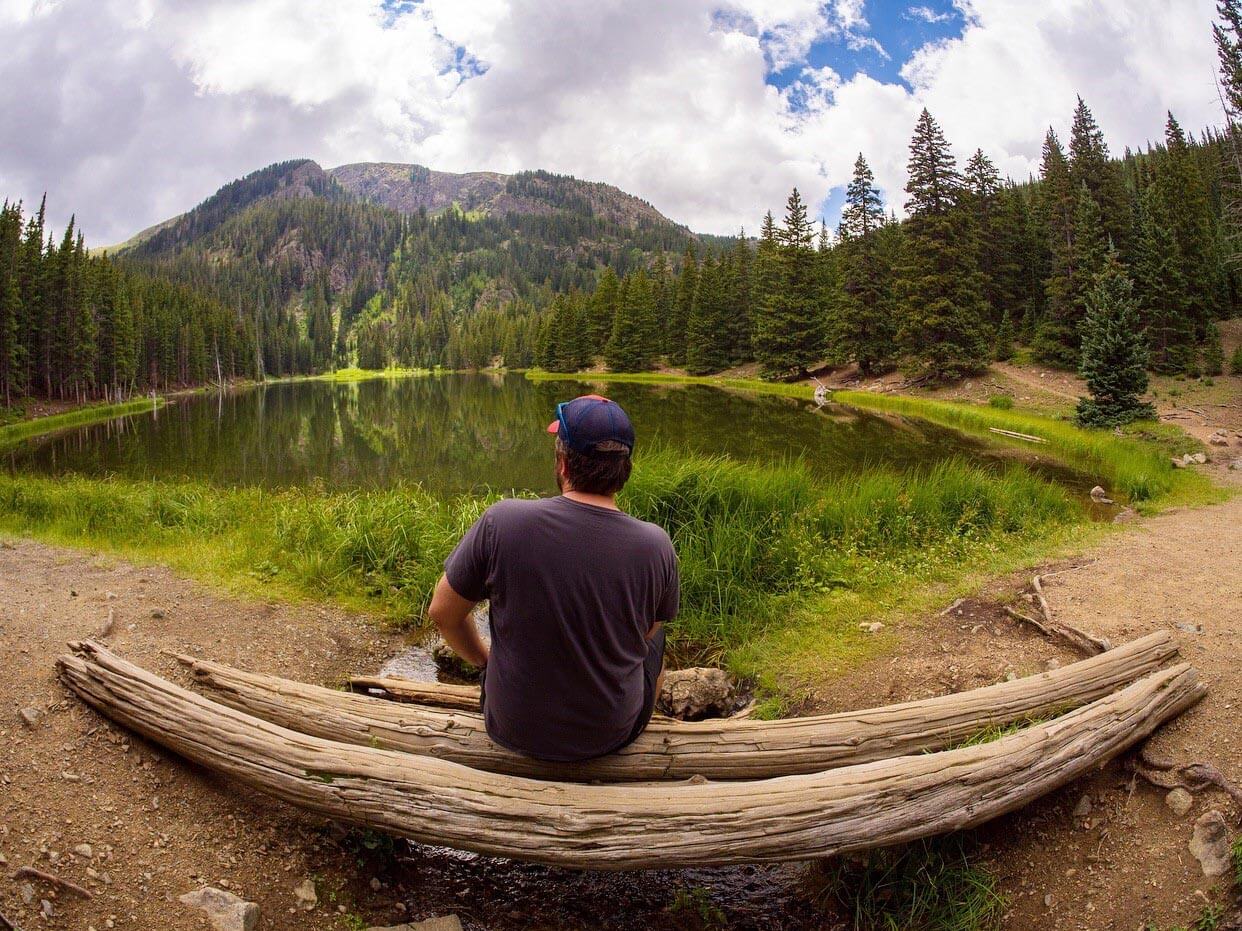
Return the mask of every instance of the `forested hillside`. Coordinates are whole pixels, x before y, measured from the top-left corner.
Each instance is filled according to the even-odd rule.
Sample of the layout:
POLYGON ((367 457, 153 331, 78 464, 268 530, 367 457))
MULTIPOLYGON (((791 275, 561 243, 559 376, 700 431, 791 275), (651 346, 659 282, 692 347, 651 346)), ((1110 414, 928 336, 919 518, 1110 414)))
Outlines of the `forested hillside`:
POLYGON ((119 265, 105 257, 90 257, 71 220, 58 245, 45 226, 44 206, 27 219, 20 204, 5 203, 0 212, 0 401, 7 405, 24 396, 65 399, 117 398, 148 389, 161 389, 253 374, 257 344, 252 324, 230 307, 191 288, 119 265))
MULTIPOLYGON (((1051 129, 1046 136, 1040 178, 1024 184, 1005 183, 982 150, 960 168, 937 122, 924 110, 911 140, 905 221, 896 222, 887 214, 864 156, 859 156, 835 239, 815 228, 796 189, 778 226, 769 212, 754 250, 741 239, 726 251, 687 252, 675 276, 659 263, 618 280, 607 276, 593 292, 558 296, 536 325, 530 357, 537 365, 571 371, 601 357, 611 368, 646 369, 665 361, 699 374, 756 361, 770 377, 796 376, 819 364, 855 362, 866 375, 900 365, 915 377, 956 378, 982 370, 991 359, 1008 359, 1017 343, 1029 345, 1037 359, 1063 368, 1078 368, 1088 293, 1113 255, 1131 280, 1154 371, 1219 373, 1222 363, 1216 320, 1236 313, 1239 282, 1232 259, 1236 228, 1226 207, 1237 180, 1231 137, 1212 132, 1191 140, 1170 114, 1162 144, 1113 160, 1087 104, 1079 100, 1067 149, 1051 129)), ((475 356, 507 352, 503 334, 475 356)))

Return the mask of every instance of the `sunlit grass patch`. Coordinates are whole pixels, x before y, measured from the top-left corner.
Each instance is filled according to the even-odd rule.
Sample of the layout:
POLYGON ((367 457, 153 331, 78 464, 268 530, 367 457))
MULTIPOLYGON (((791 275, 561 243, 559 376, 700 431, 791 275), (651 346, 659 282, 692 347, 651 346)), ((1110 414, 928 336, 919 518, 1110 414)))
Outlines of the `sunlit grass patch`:
POLYGON ((32 437, 60 430, 108 420, 129 415, 149 412, 166 404, 163 398, 153 398, 146 397, 120 403, 89 405, 63 413, 11 423, 0 427, 0 450, 32 437))
POLYGON ((1013 410, 1002 410, 987 406, 853 391, 833 392, 833 400, 862 409, 884 411, 911 416, 987 437, 993 442, 1004 442, 1037 452, 1045 451, 1058 460, 1094 477, 1111 492, 1133 502, 1148 501, 1169 493, 1179 483, 1192 483, 1196 480, 1189 475, 1175 474, 1168 457, 1159 448, 1106 431, 1085 429, 1068 422, 1013 410), (1035 436, 1046 442, 1037 444, 999 434, 993 430, 1003 430, 1035 436))

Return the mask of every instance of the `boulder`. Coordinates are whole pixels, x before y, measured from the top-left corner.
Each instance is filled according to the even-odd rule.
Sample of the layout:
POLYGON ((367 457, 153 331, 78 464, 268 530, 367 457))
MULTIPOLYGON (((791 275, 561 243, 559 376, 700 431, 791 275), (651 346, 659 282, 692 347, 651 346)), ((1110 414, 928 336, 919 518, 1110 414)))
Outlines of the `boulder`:
POLYGON ((39 709, 32 707, 21 708, 19 714, 20 718, 25 726, 29 728, 34 728, 42 717, 42 713, 39 709))
POLYGON ((1072 812, 1072 817, 1076 820, 1081 820, 1089 817, 1093 809, 1093 804, 1089 795, 1083 795, 1072 812))
POLYGON ((738 710, 745 702, 735 681, 726 671, 716 668, 697 667, 666 672, 657 705, 659 711, 669 716, 683 720, 700 720, 713 717, 726 717, 738 710))
POLYGON ((1193 798, 1187 790, 1179 787, 1171 790, 1165 797, 1165 803, 1174 814, 1179 816, 1183 816, 1189 812, 1193 805, 1193 798))
POLYGON ((1109 498, 1105 490, 1102 486, 1096 485, 1090 491, 1090 496, 1092 500, 1098 503, 1111 504, 1113 500, 1109 498))
POLYGON ((1207 456, 1203 453, 1194 453, 1189 457, 1192 462, 1198 464, 1206 464, 1208 460, 1207 456))
POLYGON ((430 646, 430 653, 438 669, 449 676, 458 679, 469 681, 478 681, 480 677, 480 670, 460 657, 442 638, 436 637, 430 646))
POLYGON ((260 911, 258 903, 246 901, 234 894, 214 887, 204 887, 196 891, 182 895, 179 900, 184 904, 201 910, 206 913, 216 931, 255 931, 258 925, 260 911))
POLYGON ((315 884, 312 879, 306 878, 293 889, 296 909, 303 911, 311 911, 318 905, 318 899, 315 884))
POLYGON ((1228 436, 1222 431, 1218 431, 1210 436, 1208 440, 1210 445, 1225 447, 1229 445, 1230 443, 1228 436))
POLYGON ((1208 878, 1215 878, 1225 875, 1231 868, 1230 830, 1223 814, 1218 810, 1214 809, 1201 816, 1195 823, 1191 839, 1188 845, 1190 851, 1200 863, 1204 876, 1208 878))

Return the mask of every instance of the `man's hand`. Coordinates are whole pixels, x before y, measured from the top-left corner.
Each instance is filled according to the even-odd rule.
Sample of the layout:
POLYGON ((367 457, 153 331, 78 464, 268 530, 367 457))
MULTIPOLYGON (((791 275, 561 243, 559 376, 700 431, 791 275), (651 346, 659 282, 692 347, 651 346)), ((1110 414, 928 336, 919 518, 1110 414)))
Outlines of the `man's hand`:
POLYGON ((451 586, 443 574, 436 587, 427 613, 450 648, 468 662, 481 668, 488 662, 488 650, 471 619, 471 613, 477 603, 461 597, 451 586))

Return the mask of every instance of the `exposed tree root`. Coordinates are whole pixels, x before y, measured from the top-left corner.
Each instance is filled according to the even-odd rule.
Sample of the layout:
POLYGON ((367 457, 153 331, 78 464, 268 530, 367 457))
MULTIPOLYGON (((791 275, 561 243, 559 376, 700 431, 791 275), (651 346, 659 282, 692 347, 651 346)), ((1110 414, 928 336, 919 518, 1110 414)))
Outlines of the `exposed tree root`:
POLYGON ((93 892, 73 882, 32 867, 27 866, 18 868, 14 875, 14 879, 27 878, 36 879, 55 886, 89 900, 93 898, 93 892))
POLYGON ((1032 588, 1034 596, 1044 619, 1043 624, 1009 608, 1004 609, 1011 616, 1040 630, 1045 636, 1062 639, 1075 649, 1087 656, 1096 655, 1112 648, 1108 640, 1094 635, 1057 620, 1044 593, 1042 583, 1043 576, 1035 575, 1032 580, 1032 588))
POLYGON ((1128 760, 1128 765, 1135 774, 1154 786, 1166 789, 1182 788, 1195 794, 1211 786, 1215 786, 1225 792, 1242 808, 1242 790, 1231 782, 1214 764, 1203 762, 1193 762, 1182 764, 1152 756, 1149 747, 1145 745, 1128 760))

